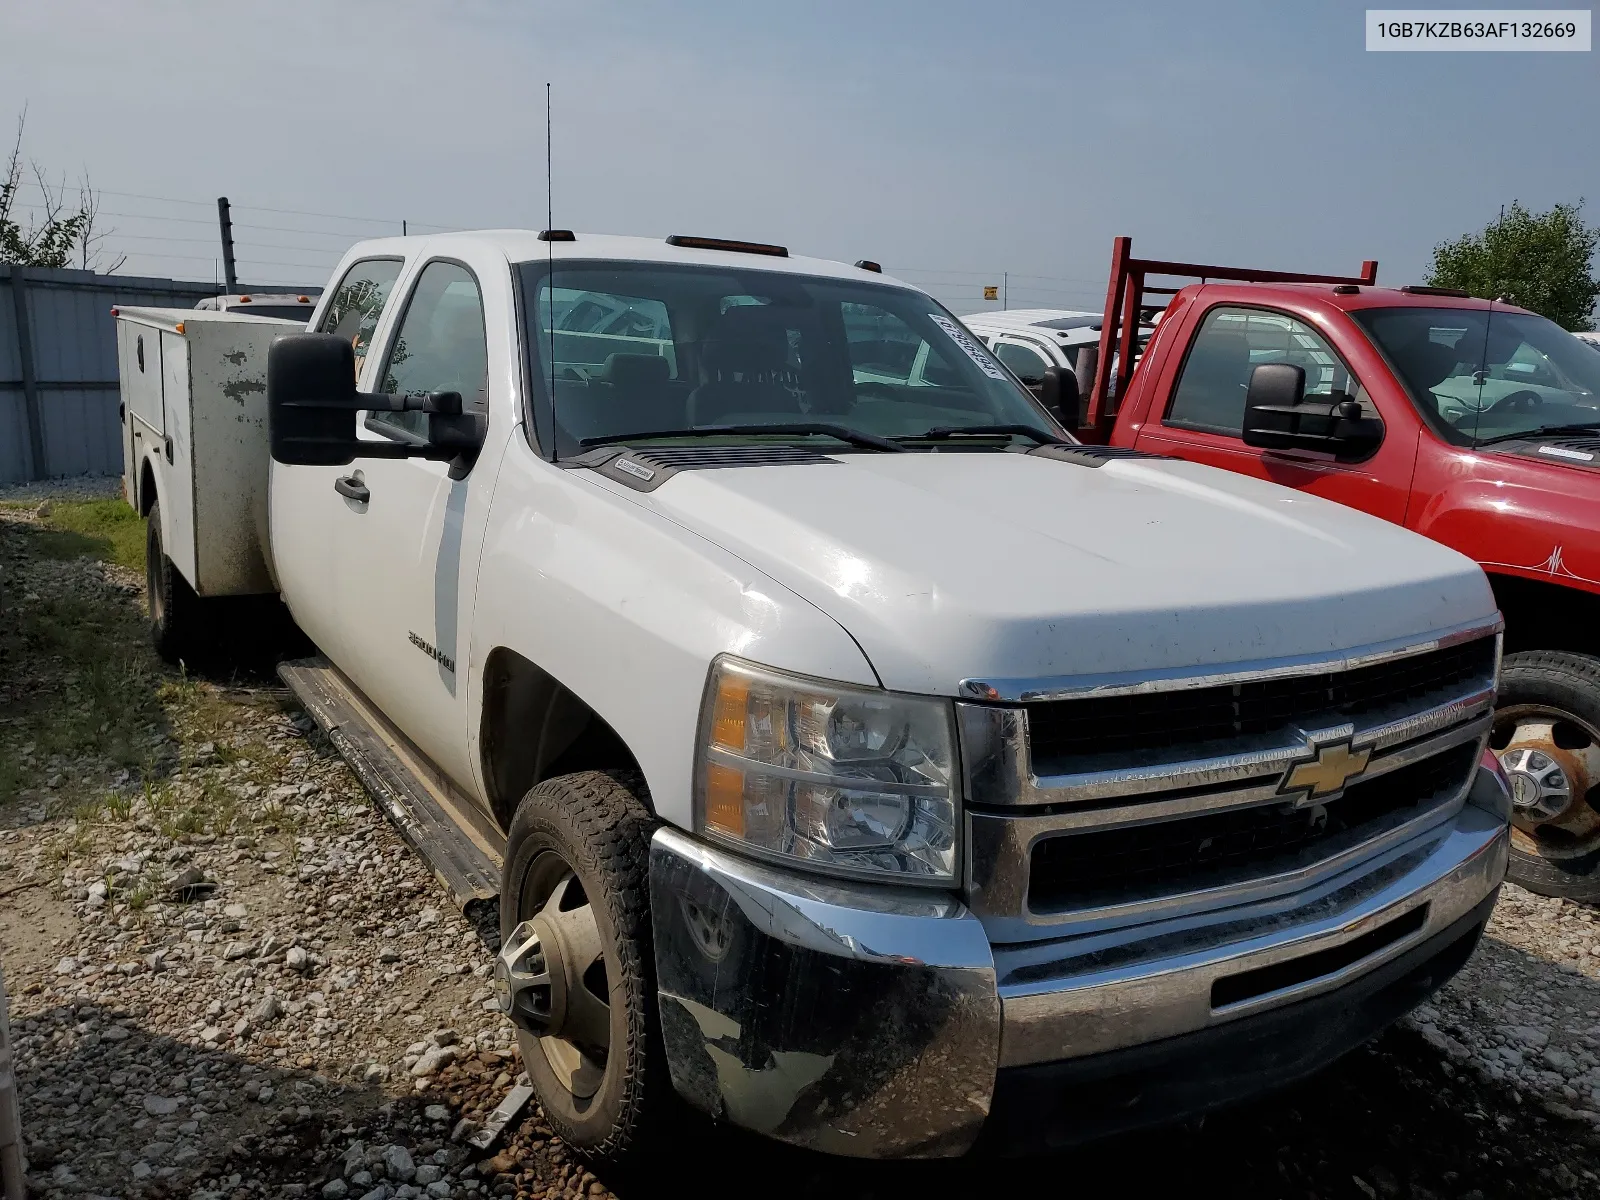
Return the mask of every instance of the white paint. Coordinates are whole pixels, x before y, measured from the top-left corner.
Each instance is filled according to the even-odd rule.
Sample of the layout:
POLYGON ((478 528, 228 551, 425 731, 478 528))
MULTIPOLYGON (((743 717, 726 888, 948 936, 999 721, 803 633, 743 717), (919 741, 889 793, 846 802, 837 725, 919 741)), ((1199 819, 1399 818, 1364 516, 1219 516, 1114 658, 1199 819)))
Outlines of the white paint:
MULTIPOLYGON (((468 793, 484 800, 478 745, 484 662, 501 646, 535 662, 596 710, 627 743, 643 767, 658 813, 675 824, 690 825, 693 746, 709 664, 723 652, 819 678, 951 696, 963 678, 1052 676, 1198 667, 1342 650, 1460 625, 1495 611, 1483 573, 1466 558, 1382 520, 1247 477, 1180 462, 1116 461, 1098 469, 1018 454, 835 453, 842 463, 684 471, 644 494, 591 470, 555 466, 536 455, 520 427, 523 378, 508 262, 544 257, 553 247, 516 232, 387 240, 354 247, 333 277, 358 257, 399 253, 407 262, 376 331, 360 386, 371 391, 411 283, 433 255, 467 261, 482 282, 490 367, 488 442, 469 476, 450 482, 438 463, 362 459, 346 468, 272 467, 272 548, 285 595, 302 629, 468 793), (332 481, 359 469, 373 495, 365 507, 338 496, 332 481), (451 671, 417 642, 454 661, 451 671)), ((723 263, 735 255, 582 234, 575 243, 555 243, 555 256, 723 263)), ((860 273, 835 263, 736 256, 739 268, 854 278, 860 273)))
POLYGON ((119 375, 127 422, 124 438, 125 484, 132 499, 143 463, 152 466, 161 507, 163 548, 180 573, 201 596, 266 594, 275 590, 265 549, 268 466, 265 389, 267 353, 274 338, 298 328, 293 323, 228 312, 123 306, 118 309, 119 375), (139 339, 143 339, 144 369, 138 367, 139 339), (171 438, 171 462, 164 443, 171 438))

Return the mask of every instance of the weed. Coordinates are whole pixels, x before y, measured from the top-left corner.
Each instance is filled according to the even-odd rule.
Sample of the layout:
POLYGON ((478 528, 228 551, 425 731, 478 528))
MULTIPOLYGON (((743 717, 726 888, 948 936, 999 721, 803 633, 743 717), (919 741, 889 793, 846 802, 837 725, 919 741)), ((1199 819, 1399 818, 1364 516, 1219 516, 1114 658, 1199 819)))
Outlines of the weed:
POLYGON ((85 501, 55 501, 44 521, 46 529, 35 544, 39 551, 49 557, 64 558, 91 556, 142 572, 145 566, 145 521, 122 499, 100 499, 85 501))

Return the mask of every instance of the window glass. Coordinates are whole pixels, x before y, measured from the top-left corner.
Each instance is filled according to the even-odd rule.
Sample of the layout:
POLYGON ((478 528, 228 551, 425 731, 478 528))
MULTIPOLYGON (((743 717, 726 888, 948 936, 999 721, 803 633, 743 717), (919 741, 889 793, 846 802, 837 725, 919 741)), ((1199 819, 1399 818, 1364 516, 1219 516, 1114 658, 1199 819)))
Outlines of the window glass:
POLYGON ((994 346, 995 353, 1002 363, 1014 372, 1023 383, 1031 387, 1042 385, 1044 372, 1048 364, 1039 352, 1029 347, 1016 343, 1001 341, 994 346))
POLYGON ((401 260, 382 259, 357 262, 346 272, 320 322, 318 331, 332 333, 350 341, 354 349, 356 374, 359 378, 365 356, 380 317, 402 267, 401 260))
MULTIPOLYGON (((389 354, 378 391, 404 394, 454 391, 461 394, 464 411, 484 412, 487 408, 487 352, 481 295, 476 281, 468 270, 454 263, 434 262, 425 267, 414 288, 389 354)), ((418 438, 427 436, 426 413, 370 413, 367 424, 383 433, 395 428, 418 438)))
POLYGON ((556 288, 547 285, 547 263, 522 264, 529 297, 529 343, 542 393, 553 387, 558 452, 564 457, 583 452, 585 439, 645 432, 686 431, 710 425, 827 422, 882 436, 914 438, 933 428, 983 424, 1029 424, 1058 437, 1061 432, 972 335, 931 299, 909 289, 764 271, 638 263, 556 263, 556 288))
POLYGON ((1581 341, 1548 319, 1531 314, 1481 308, 1402 307, 1359 309, 1350 314, 1366 330, 1394 366, 1420 413, 1439 434, 1458 444, 1514 436, 1557 425, 1600 425, 1600 359, 1581 341))
POLYGON ((1209 311, 1191 346, 1165 421, 1167 425, 1235 436, 1241 435, 1248 381, 1255 366, 1267 363, 1289 363, 1305 370, 1305 399, 1325 404, 1337 399, 1354 399, 1361 405, 1363 418, 1378 418, 1376 407, 1324 338, 1309 326, 1285 314, 1224 306, 1209 311))

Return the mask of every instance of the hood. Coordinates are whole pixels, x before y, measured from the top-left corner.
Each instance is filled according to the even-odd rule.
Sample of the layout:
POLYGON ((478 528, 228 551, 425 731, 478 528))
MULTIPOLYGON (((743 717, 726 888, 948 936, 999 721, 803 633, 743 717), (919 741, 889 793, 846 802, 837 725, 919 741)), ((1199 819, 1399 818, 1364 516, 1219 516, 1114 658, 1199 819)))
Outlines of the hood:
POLYGON ((1475 563, 1450 549, 1366 514, 1282 487, 1197 464, 1149 458, 1113 459, 1098 468, 1017 453, 846 454, 832 462, 683 471, 640 500, 747 561, 832 616, 855 638, 888 689, 954 695, 963 679, 1025 679, 1188 668, 1332 652, 1435 632, 1495 613, 1487 580, 1475 563))

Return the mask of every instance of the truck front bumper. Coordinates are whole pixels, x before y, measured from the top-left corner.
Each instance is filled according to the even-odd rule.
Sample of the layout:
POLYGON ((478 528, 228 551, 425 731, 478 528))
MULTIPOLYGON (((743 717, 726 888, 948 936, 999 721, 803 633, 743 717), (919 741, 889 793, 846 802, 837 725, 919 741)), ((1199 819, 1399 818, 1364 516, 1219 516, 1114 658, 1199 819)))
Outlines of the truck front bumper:
POLYGON ((670 1072, 676 1091, 707 1114, 793 1144, 858 1157, 953 1157, 978 1145, 1006 1152, 1060 1146, 1199 1113, 1311 1074, 1383 1028, 1448 979, 1467 959, 1491 910, 1507 865, 1507 800, 1496 776, 1480 769, 1472 799, 1448 822, 1295 896, 1113 930, 1020 945, 992 945, 981 922, 950 895, 824 881, 739 857, 663 827, 652 841, 650 879, 661 1020, 670 1072))

